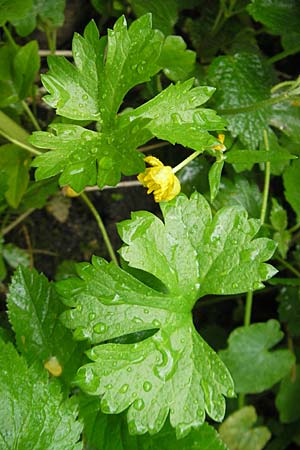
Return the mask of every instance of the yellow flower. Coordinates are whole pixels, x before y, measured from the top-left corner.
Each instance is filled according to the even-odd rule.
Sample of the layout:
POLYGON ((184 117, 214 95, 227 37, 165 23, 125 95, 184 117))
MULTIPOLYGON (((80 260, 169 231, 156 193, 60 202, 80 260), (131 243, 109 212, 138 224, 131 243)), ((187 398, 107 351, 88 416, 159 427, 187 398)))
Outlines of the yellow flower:
POLYGON ((178 179, 173 172, 172 167, 164 165, 158 158, 151 156, 145 158, 145 162, 149 164, 151 167, 146 169, 143 173, 139 174, 137 178, 141 182, 143 186, 148 188, 147 194, 154 193, 154 199, 156 202, 167 201, 171 200, 177 195, 178 195, 181 189, 180 183, 178 179))
POLYGON ((47 369, 50 374, 56 377, 60 376, 62 373, 63 369, 58 360, 55 356, 51 356, 44 364, 44 368, 47 369))
POLYGON ((71 198, 80 196, 80 193, 77 192, 70 187, 70 186, 67 185, 62 188, 63 195, 65 195, 67 197, 71 197, 71 198))
POLYGON ((225 151, 226 149, 225 145, 222 144, 224 144, 225 136, 224 134, 218 134, 218 139, 220 143, 219 145, 214 145, 213 148, 215 150, 221 151, 225 151))

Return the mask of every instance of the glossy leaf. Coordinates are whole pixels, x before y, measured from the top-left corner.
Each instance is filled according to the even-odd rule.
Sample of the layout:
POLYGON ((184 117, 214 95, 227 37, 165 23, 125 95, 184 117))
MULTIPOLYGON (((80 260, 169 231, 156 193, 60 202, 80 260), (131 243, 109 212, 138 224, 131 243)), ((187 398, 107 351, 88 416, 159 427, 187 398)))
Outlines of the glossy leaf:
POLYGON ((26 250, 22 249, 11 243, 9 243, 3 246, 3 256, 5 260, 8 264, 11 267, 15 269, 20 265, 29 266, 30 264, 30 258, 28 253, 26 250))
POLYGON ((270 74, 270 66, 266 66, 260 58, 256 54, 243 52, 232 55, 216 57, 209 68, 208 79, 210 85, 217 87, 217 91, 214 97, 215 102, 220 114, 223 110, 229 123, 228 128, 234 137, 238 137, 243 144, 251 149, 255 149, 263 139, 263 131, 266 127, 269 121, 270 111, 268 107, 261 105, 240 113, 238 113, 239 108, 249 107, 270 98, 271 79, 270 74), (230 114, 230 110, 236 110, 236 112, 230 114))
POLYGON ((222 172, 224 164, 224 161, 216 161, 211 167, 209 174, 210 196, 211 203, 214 200, 218 193, 220 185, 222 172))
POLYGON ((173 33, 173 28, 177 20, 178 16, 178 0, 165 0, 163 3, 158 0, 147 0, 147 3, 143 0, 130 0, 134 13, 139 17, 145 14, 150 12, 152 14, 153 22, 153 27, 158 29, 162 31, 166 36, 173 33))
POLYGON ((297 218, 297 221, 300 221, 300 191, 298 188, 298 184, 300 172, 300 159, 293 161, 291 165, 284 171, 283 176, 284 188, 284 192, 286 199, 296 214, 297 218))
POLYGON ((118 413, 129 407, 128 420, 131 433, 158 432, 162 427, 169 412, 171 425, 176 428, 178 435, 184 435, 193 427, 197 427, 203 423, 206 409, 207 414, 215 420, 221 420, 224 414, 225 405, 223 395, 233 396, 233 387, 229 374, 216 355, 194 329, 191 311, 197 299, 207 294, 233 294, 263 287, 262 281, 276 273, 274 268, 264 263, 274 253, 274 244, 268 239, 253 239, 259 227, 258 221, 247 219, 247 214, 242 208, 234 207, 221 209, 213 219, 209 205, 201 195, 195 193, 190 200, 182 195, 170 202, 161 204, 164 222, 150 213, 142 212, 133 213, 132 219, 119 224, 119 232, 126 245, 121 249, 121 254, 131 267, 150 273, 163 283, 167 291, 154 290, 113 264, 95 256, 92 265, 83 263, 78 269, 80 279, 68 279, 56 285, 64 300, 72 309, 63 315, 65 325, 75 330, 74 336, 78 339, 88 339, 95 344, 144 330, 153 330, 153 335, 139 342, 128 344, 108 343, 94 347, 87 353, 94 362, 82 367, 77 374, 76 382, 83 390, 92 395, 102 395, 102 410, 107 413, 118 413))
POLYGON ((193 431, 187 436, 181 439, 177 440, 174 430, 167 423, 163 428, 160 433, 154 435, 134 436, 129 434, 126 421, 123 415, 112 415, 103 414, 99 408, 100 404, 99 400, 89 396, 80 396, 80 406, 79 415, 83 418, 85 426, 85 440, 91 450, 164 450, 202 450, 207 449, 216 450, 228 450, 213 427, 205 423, 198 429, 193 431))
POLYGON ((0 163, 1 169, 7 177, 7 188, 5 195, 8 204, 14 208, 17 208, 26 190, 29 180, 29 171, 30 157, 28 152, 13 144, 5 144, 0 147, 0 163))
POLYGON ((42 78, 43 83, 50 94, 43 99, 51 106, 57 109, 57 113, 65 117, 77 120, 99 120, 105 125, 110 125, 115 119, 124 97, 129 90, 136 85, 149 80, 151 76, 158 72, 160 68, 157 62, 161 49, 163 38, 160 32, 152 29, 151 16, 146 15, 133 22, 128 31, 126 21, 123 16, 118 19, 113 30, 108 30, 108 38, 99 39, 99 32, 93 21, 86 28, 83 37, 78 34, 74 35, 72 47, 75 66, 64 58, 55 56, 48 59, 50 71, 42 78), (104 49, 107 41, 107 50, 104 49), (104 63, 104 50, 106 54, 104 63))
POLYGON ((164 42, 159 60, 159 62, 166 76, 171 80, 175 82, 179 81, 183 81, 190 77, 195 68, 196 52, 186 49, 186 44, 181 36, 167 36, 164 42))
POLYGON ((270 320, 265 323, 258 323, 247 326, 236 328, 230 335, 228 341, 228 348, 219 352, 220 357, 229 369, 234 380, 236 391, 240 393, 258 393, 270 388, 276 383, 280 381, 290 370, 294 362, 294 357, 289 350, 281 349, 270 352, 270 349, 283 339, 283 334, 280 330, 280 324, 275 320, 270 320))
POLYGON ((25 15, 19 17, 18 20, 14 20, 13 22, 16 28, 17 33, 21 36, 26 36, 33 32, 37 25, 43 29, 51 29, 59 27, 63 25, 64 19, 64 12, 66 0, 33 0, 32 5, 25 15))
POLYGON ((82 354, 78 345, 73 339, 71 334, 60 322, 58 318, 64 308, 58 299, 53 287, 43 275, 39 275, 35 270, 31 270, 24 267, 19 267, 13 276, 8 295, 8 313, 10 321, 15 332, 18 349, 26 358, 30 365, 34 362, 38 361, 40 366, 52 357, 56 357, 62 368, 62 377, 65 382, 69 383, 82 359, 82 354))
POLYGON ((300 367, 298 364, 281 382, 279 390, 276 397, 276 407, 279 412, 280 418, 281 423, 289 423, 294 422, 300 419, 300 407, 299 409, 300 401, 300 367))
POLYGON ((293 155, 283 148, 279 151, 267 151, 261 150, 257 151, 245 150, 232 150, 225 154, 227 164, 228 163, 235 164, 251 164, 267 162, 267 161, 274 162, 288 161, 288 160, 298 158, 294 155, 293 155))
POLYGON ((86 129, 76 125, 64 124, 53 124, 50 132, 35 132, 30 141, 36 146, 55 150, 44 154, 35 158, 33 165, 38 168, 35 174, 37 180, 53 177, 54 175, 61 174, 59 180, 60 185, 69 185, 77 192, 81 192, 86 186, 98 184, 99 188, 107 184, 114 185, 120 181, 121 172, 128 176, 144 170, 143 154, 136 151, 137 146, 148 140, 152 134, 143 126, 149 121, 145 120, 139 120, 134 123, 129 123, 127 127, 113 129, 113 132, 101 133, 86 129))
POLYGON ((252 427, 257 421, 257 415, 253 406, 246 406, 230 415, 222 424, 219 429, 220 435, 225 444, 227 444, 229 450, 262 450, 270 439, 271 438, 271 434, 267 427, 261 426, 252 427))
POLYGON ((6 344, 0 342, 1 349, 0 354, 0 395, 1 399, 0 416, 0 446, 2 450, 27 450, 38 449, 59 450, 82 450, 82 444, 78 443, 82 427, 76 419, 77 413, 74 402, 69 400, 63 401, 58 384, 49 383, 46 373, 42 374, 33 367, 28 368, 25 359, 18 355, 12 344, 6 344))
POLYGON ((13 2, 10 0, 0 0, 0 26, 4 26, 6 22, 11 22, 17 19, 22 17, 30 8, 32 4, 32 0, 14 0, 13 2))
POLYGON ((294 141, 299 142, 300 128, 300 106, 297 101, 286 101, 273 105, 270 118, 270 124, 275 127, 288 136, 294 141))
POLYGON ((272 207, 270 215, 270 219, 271 223, 275 230, 280 231, 284 230, 286 229, 288 224, 287 219, 287 214, 283 207, 281 206, 275 198, 272 198, 272 207))

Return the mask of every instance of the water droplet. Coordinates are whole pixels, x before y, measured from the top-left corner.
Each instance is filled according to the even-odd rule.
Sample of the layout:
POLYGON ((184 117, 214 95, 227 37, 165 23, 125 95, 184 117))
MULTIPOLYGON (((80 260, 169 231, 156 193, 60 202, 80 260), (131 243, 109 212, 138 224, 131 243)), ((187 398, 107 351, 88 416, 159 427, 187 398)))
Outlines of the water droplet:
POLYGON ((262 285, 260 282, 255 282, 253 285, 254 290, 259 289, 261 289, 262 285))
POLYGON ((132 393, 132 398, 136 398, 137 397, 137 393, 135 392, 132 393))
POLYGON ((106 331, 107 327, 104 323, 100 322, 96 324, 93 328, 94 332, 98 334, 104 333, 106 331))
POLYGON ((138 399, 134 401, 133 406, 136 410, 141 411, 144 407, 145 405, 143 400, 142 399, 138 399))
POLYGON ((107 384, 105 387, 105 389, 110 390, 112 388, 112 384, 107 384))
POLYGON ((79 108, 83 108, 85 106, 81 103, 78 104, 79 108))
POLYGON ((82 96, 82 100, 86 101, 87 99, 88 101, 88 96, 89 95, 85 94, 82 96))
POLYGON ((148 314, 149 312, 149 310, 145 308, 144 311, 145 314, 148 314))
POLYGON ((82 311, 82 305, 80 304, 79 303, 76 307, 76 308, 78 311, 82 311))
POLYGON ((128 429, 129 433, 133 435, 136 434, 137 431, 137 427, 134 421, 130 421, 129 423, 128 421, 128 429))
POLYGON ((132 371, 132 367, 129 366, 127 369, 127 372, 131 372, 132 371))
POLYGON ((95 154, 97 153, 97 148, 92 148, 91 150, 90 148, 90 153, 94 155, 95 154))
POLYGON ((229 397, 234 397, 235 395, 235 394, 234 390, 230 388, 229 390, 228 388, 227 395, 229 397))
POLYGON ((153 338, 156 348, 159 352, 162 358, 159 358, 160 364, 157 364, 154 368, 154 372, 156 376, 165 381, 171 378, 174 373, 175 369, 175 362, 172 354, 170 349, 172 345, 167 346, 166 343, 161 335, 157 334, 153 338))
POLYGON ((153 326, 158 327, 162 326, 161 325, 160 321, 159 321, 156 319, 155 318, 152 322, 153 326))
POLYGON ((237 283, 233 283, 232 286, 233 289, 237 289, 238 288, 238 284, 237 283))
POLYGON ((92 321, 95 319, 96 315, 95 313, 90 313, 89 316, 89 320, 92 321))
POLYGON ((129 385, 127 384, 125 384, 120 388, 119 392, 122 393, 126 393, 128 391, 129 385))
POLYGON ((185 343, 185 339, 183 338, 182 337, 180 341, 183 345, 185 343))
POLYGON ((149 392, 152 388, 152 386, 151 382, 147 381, 145 381, 143 385, 143 388, 145 392, 149 392))
POLYGON ((115 360, 113 363, 113 367, 116 367, 117 366, 117 362, 115 360))
POLYGON ((134 323, 138 324, 143 322, 143 320, 142 319, 138 317, 134 317, 133 320, 134 323))

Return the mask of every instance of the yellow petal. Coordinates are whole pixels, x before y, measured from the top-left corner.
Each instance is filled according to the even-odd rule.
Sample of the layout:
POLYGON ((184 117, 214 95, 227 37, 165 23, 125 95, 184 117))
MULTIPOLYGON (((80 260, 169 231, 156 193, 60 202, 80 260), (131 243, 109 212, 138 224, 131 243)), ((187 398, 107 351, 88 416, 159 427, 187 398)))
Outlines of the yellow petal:
POLYGON ((155 166, 162 167, 164 166, 162 162, 157 158, 153 156, 147 156, 149 157, 145 157, 144 160, 145 162, 154 167, 155 166))
POLYGON ((63 369, 58 360, 55 356, 53 356, 49 358, 44 364, 45 369, 47 369, 50 374, 56 377, 60 376, 62 373, 63 369))

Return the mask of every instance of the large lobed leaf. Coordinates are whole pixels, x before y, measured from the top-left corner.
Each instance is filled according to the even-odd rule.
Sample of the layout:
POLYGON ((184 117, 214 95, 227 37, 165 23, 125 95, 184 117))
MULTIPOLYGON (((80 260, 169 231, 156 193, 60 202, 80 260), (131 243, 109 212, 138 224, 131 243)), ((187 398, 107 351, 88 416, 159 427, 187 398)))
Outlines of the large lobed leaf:
MULTIPOLYGON (((75 65, 60 57, 50 57, 49 62, 50 71, 43 77, 43 83, 50 93, 45 99, 50 105, 56 108, 58 114, 71 119, 98 121, 98 131, 92 131, 76 125, 57 124, 52 126, 50 132, 35 132, 31 138, 31 142, 39 147, 56 151, 43 154, 34 160, 34 166, 38 168, 35 175, 38 180, 61 174, 60 185, 68 184, 78 192, 86 186, 97 184, 101 188, 106 184, 115 185, 120 179, 121 174, 131 175, 144 170, 143 156, 135 150, 154 136, 201 151, 219 142, 208 132, 224 129, 225 121, 216 115, 214 111, 199 107, 210 98, 215 89, 206 86, 193 88, 193 79, 170 86, 161 92, 158 96, 136 109, 117 114, 126 93, 137 84, 144 82, 164 67, 172 69, 173 60, 167 58, 166 43, 173 48, 174 41, 166 40, 162 54, 163 37, 160 32, 151 28, 151 15, 145 15, 133 23, 127 31, 126 20, 122 16, 116 23, 114 29, 108 31, 108 38, 99 38, 98 30, 92 21, 86 28, 83 37, 75 34, 73 41, 73 53, 75 65)), ((195 57, 186 53, 189 60, 195 57)), ((183 53, 182 41, 179 45, 183 53)))
POLYGON ((59 282, 57 287, 65 302, 72 308, 63 315, 65 325, 75 330, 73 335, 78 339, 89 339, 93 344, 105 343, 93 347, 88 354, 93 361, 79 370, 76 381, 79 386, 89 394, 102 396, 102 410, 107 413, 118 413, 129 407, 128 416, 129 427, 132 434, 155 433, 161 429, 169 413, 171 425, 175 427, 178 435, 184 435, 193 427, 197 427, 203 423, 206 413, 216 421, 222 420, 225 410, 224 394, 230 397, 234 395, 232 380, 226 368, 218 357, 195 330, 192 317, 192 309, 197 299, 207 294, 234 294, 263 287, 262 283, 276 272, 274 268, 263 262, 272 256, 276 244, 265 238, 253 239, 259 227, 259 221, 247 218, 247 212, 241 207, 222 208, 213 219, 208 203, 200 194, 196 193, 189 199, 182 195, 170 202, 161 205, 164 222, 148 212, 134 212, 131 219, 120 224, 119 231, 125 245, 121 250, 121 255, 131 267, 152 274, 164 287, 160 290, 155 290, 115 265, 100 258, 94 258, 92 265, 85 263, 78 266, 79 278, 59 282), (123 344, 106 341, 122 336, 150 329, 152 335, 141 341, 130 344, 123 344))
POLYGON ((18 355, 12 344, 4 344, 0 339, 0 368, 0 396, 1 400, 0 409, 0 444, 1 450, 29 450, 36 449, 59 450, 82 450, 82 444, 78 443, 82 427, 76 419, 77 413, 74 402, 69 400, 63 401, 58 384, 48 382, 46 373, 42 374, 33 367, 28 368, 24 358, 18 355))
POLYGON ((14 274, 9 290, 7 303, 9 319, 15 332, 18 349, 25 357, 29 364, 40 362, 40 366, 51 358, 55 357, 62 369, 62 377, 65 382, 70 383, 78 366, 82 360, 82 353, 78 344, 74 341, 70 332, 63 326, 59 320, 59 316, 65 308, 59 300, 52 284, 42 275, 40 275, 34 270, 20 266, 14 274))

